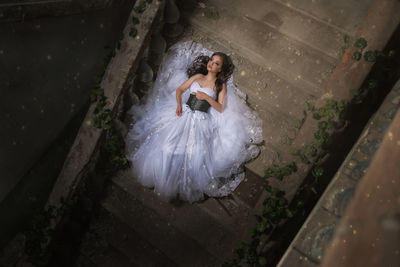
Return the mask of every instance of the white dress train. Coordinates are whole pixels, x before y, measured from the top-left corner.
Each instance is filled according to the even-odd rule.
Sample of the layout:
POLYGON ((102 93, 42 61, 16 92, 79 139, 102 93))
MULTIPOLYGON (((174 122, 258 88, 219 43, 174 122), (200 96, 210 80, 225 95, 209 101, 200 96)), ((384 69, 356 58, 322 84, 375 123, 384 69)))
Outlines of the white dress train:
POLYGON ((127 157, 131 164, 131 170, 140 183, 148 187, 154 187, 154 191, 165 199, 171 199, 179 195, 180 199, 192 202, 203 199, 205 194, 214 197, 219 197, 228 195, 237 187, 244 177, 243 163, 257 156, 260 152, 257 144, 262 141, 262 134, 261 121, 253 110, 249 108, 245 101, 245 96, 233 83, 232 76, 227 82, 227 92, 225 109, 221 114, 211 107, 207 113, 200 111, 193 111, 185 104, 191 92, 202 91, 215 98, 216 94, 211 88, 202 88, 196 81, 182 94, 182 116, 176 116, 176 89, 187 79, 186 70, 198 55, 210 55, 213 53, 195 42, 186 42, 177 44, 170 48, 160 70, 153 87, 139 105, 133 105, 129 111, 133 118, 133 123, 127 135, 126 146, 127 157))

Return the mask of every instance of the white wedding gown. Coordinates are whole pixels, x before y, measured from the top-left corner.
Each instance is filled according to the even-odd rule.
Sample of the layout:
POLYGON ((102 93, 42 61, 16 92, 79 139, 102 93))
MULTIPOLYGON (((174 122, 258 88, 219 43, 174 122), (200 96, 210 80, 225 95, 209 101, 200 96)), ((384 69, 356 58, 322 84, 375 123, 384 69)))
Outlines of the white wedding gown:
POLYGON ((162 65, 153 87, 144 99, 141 104, 132 106, 129 112, 132 116, 134 122, 127 135, 126 146, 127 157, 131 164, 131 170, 140 183, 148 187, 154 187, 154 191, 165 199, 170 199, 179 195, 180 199, 191 202, 203 199, 204 194, 214 197, 226 196, 233 191, 244 178, 243 163, 257 156, 259 152, 257 144, 262 141, 261 119, 246 105, 245 95, 235 87, 231 77, 227 83, 227 92, 225 110, 221 113, 210 107, 209 112, 193 111, 185 104, 191 92, 202 91, 215 98, 215 92, 209 88, 203 88, 195 81, 182 96, 182 116, 176 116, 176 90, 187 78, 186 71, 196 57, 201 54, 211 56, 212 52, 193 42, 175 44, 168 52, 167 56, 162 65))

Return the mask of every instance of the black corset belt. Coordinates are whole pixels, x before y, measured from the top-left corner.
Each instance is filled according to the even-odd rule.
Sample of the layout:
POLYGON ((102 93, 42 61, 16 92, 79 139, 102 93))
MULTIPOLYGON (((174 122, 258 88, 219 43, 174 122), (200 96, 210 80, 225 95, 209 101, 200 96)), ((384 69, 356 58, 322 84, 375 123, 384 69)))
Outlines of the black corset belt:
POLYGON ((194 110, 198 110, 203 112, 207 112, 211 105, 205 100, 201 100, 197 99, 197 98, 194 94, 190 94, 190 96, 187 102, 186 103, 190 108, 190 109, 194 111, 194 110))

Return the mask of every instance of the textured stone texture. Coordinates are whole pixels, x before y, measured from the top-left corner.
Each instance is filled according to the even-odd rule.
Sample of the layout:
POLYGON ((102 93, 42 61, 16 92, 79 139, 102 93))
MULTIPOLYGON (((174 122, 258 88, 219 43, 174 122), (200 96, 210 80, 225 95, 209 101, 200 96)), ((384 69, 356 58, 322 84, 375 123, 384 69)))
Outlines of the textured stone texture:
MULTIPOLYGON (((389 266, 382 263, 391 263, 391 266, 396 266, 400 259, 395 252, 398 246, 398 238, 391 238, 390 234, 386 233, 387 242, 373 239, 379 235, 375 232, 370 234, 369 231, 383 231, 376 228, 386 215, 390 216, 396 210, 391 203, 397 202, 393 194, 399 181, 398 158, 397 153, 400 146, 399 136, 392 129, 400 125, 394 117, 391 121, 384 116, 389 112, 398 112, 400 106, 393 100, 400 96, 400 81, 398 81, 386 98, 379 109, 370 120, 333 179, 323 194, 280 262, 280 266, 288 266, 292 261, 293 254, 297 255, 298 251, 309 256, 312 261, 319 263, 323 258, 323 253, 318 259, 319 251, 313 243, 332 251, 325 266, 337 266, 339 258, 341 266, 355 266, 357 261, 357 266, 389 266), (360 265, 360 258, 352 256, 366 254, 371 255, 366 262, 360 265), (383 162, 372 165, 377 160, 382 160, 383 154, 388 167, 383 167, 383 162), (388 124, 389 131, 381 131, 382 124, 388 124), (316 233, 327 238, 315 241, 316 233), (384 144, 383 140, 389 140, 389 144, 386 144, 386 150, 382 152, 384 144), (358 196, 357 209, 353 199, 358 196), (333 239, 333 229, 338 227, 339 226, 333 239), (388 151, 388 145, 393 147, 393 151, 388 151), (378 245, 384 252, 377 252, 378 245), (363 246, 367 240, 371 246, 363 246), (377 156, 381 150, 381 157, 377 156), (372 182, 372 175, 376 180, 372 182), (353 207, 350 212, 348 206, 353 207), (349 247, 349 241, 353 243, 349 247), (374 224, 365 223, 370 221, 374 224), (351 222, 349 218, 353 218, 351 222)), ((396 223, 395 216, 388 221, 396 223)))
MULTIPOLYGON (((353 201, 350 204, 338 228, 337 233, 326 256, 321 266, 337 266, 338 262, 342 266, 398 266, 400 263, 400 254, 399 250, 400 240, 400 209, 399 205, 400 177, 400 169, 399 165, 400 151, 400 117, 399 106, 397 105, 397 114, 394 118, 386 133, 381 133, 382 142, 376 152, 366 173, 360 182, 355 193, 353 201), (368 257, 355 257, 352 255, 368 255, 368 257)), ((398 81, 393 92, 387 97, 383 106, 393 105, 391 98, 400 96, 400 81, 398 81)), ((382 113, 381 109, 378 113, 382 113)))

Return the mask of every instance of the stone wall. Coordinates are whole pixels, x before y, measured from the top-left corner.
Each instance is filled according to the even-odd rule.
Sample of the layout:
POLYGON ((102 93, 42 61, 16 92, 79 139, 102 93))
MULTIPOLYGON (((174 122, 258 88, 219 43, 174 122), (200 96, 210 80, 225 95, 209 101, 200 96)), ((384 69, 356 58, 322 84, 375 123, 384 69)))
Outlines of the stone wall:
MULTIPOLYGON (((362 237, 369 238, 368 229, 361 221, 349 223, 348 218, 359 217, 375 206, 375 214, 382 214, 390 202, 396 203, 396 199, 392 199, 388 202, 380 202, 375 199, 375 204, 366 205, 364 202, 349 214, 347 207, 351 206, 354 195, 364 195, 368 201, 370 195, 376 194, 374 191, 359 191, 359 187, 370 172, 376 171, 371 167, 382 144, 383 140, 390 134, 389 128, 396 125, 395 118, 400 106, 400 79, 385 99, 380 108, 370 120, 328 187, 303 225, 278 265, 282 267, 287 266, 318 266, 323 259, 326 250, 332 250, 328 266, 344 266, 344 258, 347 263, 357 261, 358 255, 362 255, 355 248, 361 244, 353 243, 353 250, 346 251, 347 242, 356 237, 362 237), (343 220, 347 220, 347 225, 343 226, 343 220), (340 253, 346 257, 336 257, 340 253), (343 263, 338 263, 338 259, 343 259, 343 263), (359 231, 364 228, 364 232, 359 231)), ((390 187, 395 188, 396 172, 388 170, 384 176, 376 176, 378 181, 375 187, 378 191, 385 189, 390 191, 390 187), (388 183, 383 177, 388 178, 393 184, 388 183)), ((374 260, 379 257, 378 240, 375 248, 370 247, 376 253, 368 252, 374 260)), ((393 166, 399 161, 395 157, 391 158, 390 154, 386 154, 388 163, 392 160, 393 166)), ((364 222, 379 220, 378 216, 377 217, 363 218, 364 222)), ((393 246, 381 250, 395 251, 397 247, 393 246)), ((377 264, 376 266, 398 266, 396 265, 383 265, 377 264)), ((394 147, 400 145, 392 141, 394 147)), ((390 192, 386 196, 390 199, 390 192)), ((356 266, 368 266, 362 264, 356 266)))
POLYGON ((41 17, 54 16, 58 16, 76 14, 85 12, 89 12, 96 9, 100 9, 112 6, 119 6, 128 1, 126 0, 19 0, 9 1, 3 1, 0 5, 0 22, 15 21, 22 21, 41 17))

